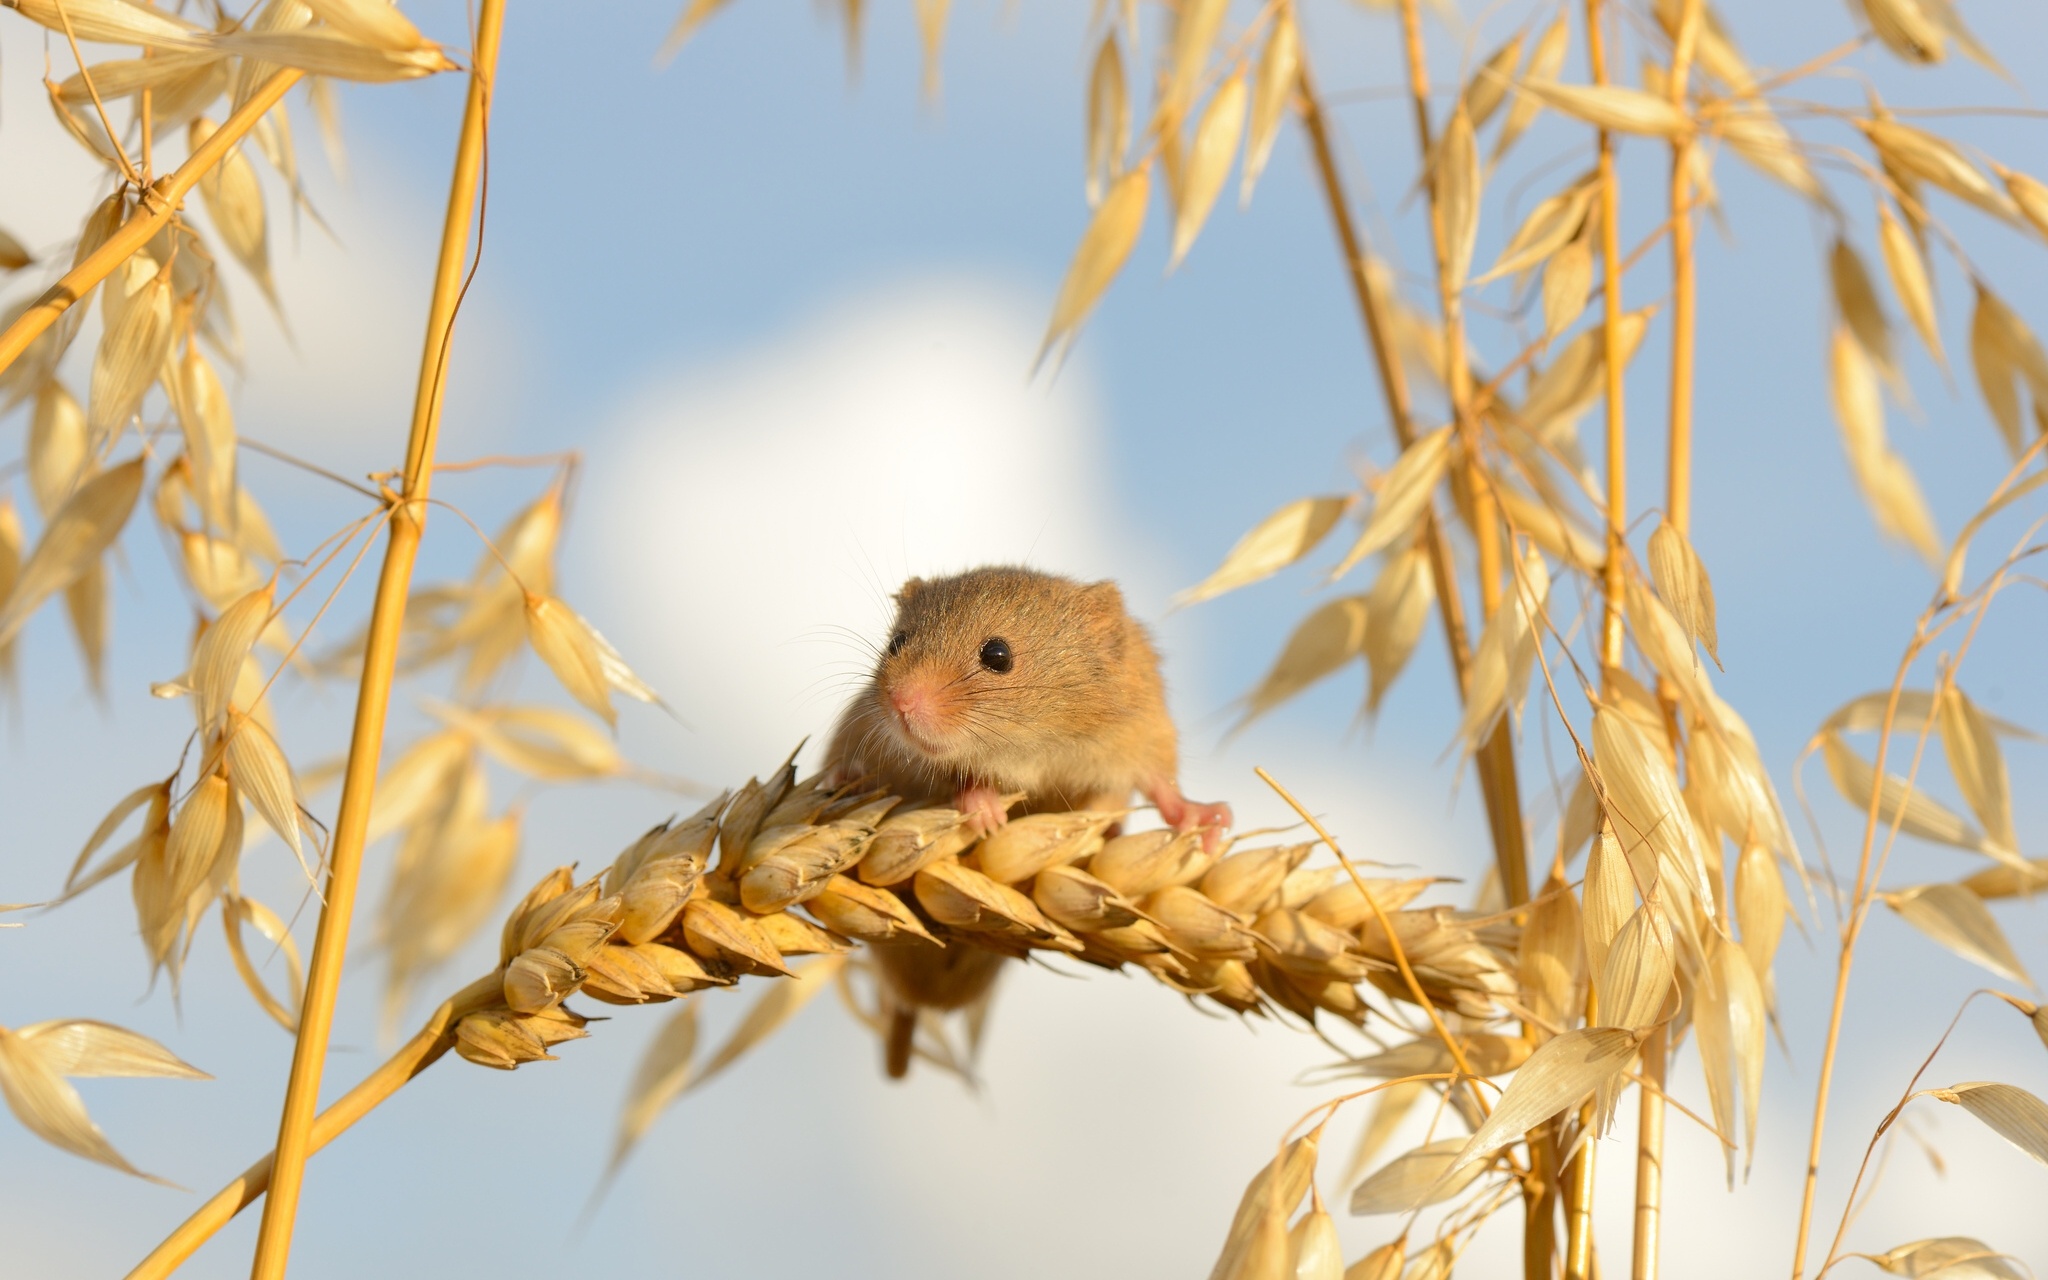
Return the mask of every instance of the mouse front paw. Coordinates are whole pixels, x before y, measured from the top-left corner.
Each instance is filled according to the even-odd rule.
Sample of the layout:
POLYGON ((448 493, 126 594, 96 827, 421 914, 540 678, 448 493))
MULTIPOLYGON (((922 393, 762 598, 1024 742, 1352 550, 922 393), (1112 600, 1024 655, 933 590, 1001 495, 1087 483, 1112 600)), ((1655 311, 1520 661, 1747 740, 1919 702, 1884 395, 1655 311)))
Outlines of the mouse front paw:
POLYGON ((1202 834, 1205 851, 1213 853, 1232 827, 1234 819, 1230 806, 1226 803, 1203 803, 1190 801, 1185 803, 1181 816, 1174 824, 1175 829, 1183 832, 1199 830, 1202 834))
POLYGON ((970 827, 979 834, 986 834, 1005 824, 1007 820, 1007 798, 997 788, 976 784, 961 788, 956 794, 953 804, 966 818, 970 827))
POLYGON ((1235 820, 1227 803, 1203 803, 1187 800, 1173 784, 1163 784, 1148 789, 1147 793, 1165 823, 1177 832, 1202 831, 1205 851, 1214 853, 1235 820))

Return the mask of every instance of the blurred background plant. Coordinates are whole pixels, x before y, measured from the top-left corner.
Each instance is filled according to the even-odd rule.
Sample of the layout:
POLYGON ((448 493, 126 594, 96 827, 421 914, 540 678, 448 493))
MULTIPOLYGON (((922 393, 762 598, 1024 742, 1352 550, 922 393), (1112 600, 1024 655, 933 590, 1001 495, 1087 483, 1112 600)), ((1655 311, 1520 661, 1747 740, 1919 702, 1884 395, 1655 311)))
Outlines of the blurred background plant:
MULTIPOLYGON (((1098 7, 1062 73, 1047 17, 970 50, 967 86, 945 94, 950 7, 835 11, 856 81, 873 46, 946 124, 943 139, 791 169, 761 159, 811 111, 785 75, 717 156, 742 238, 662 234, 648 101, 574 89, 640 35, 561 13, 561 49, 511 23, 513 97, 493 115, 499 6, 409 19, 376 0, 168 14, 113 0, 21 0, 8 44, 14 107, 33 40, 54 127, 8 116, 9 172, 41 174, 0 254, 13 277, 0 373, 24 443, 0 517, 0 651, 27 679, 10 818, 60 899, 124 877, 150 977, 197 1011, 207 920, 260 1011, 296 1035, 292 1070, 237 1040, 224 1057, 285 1095, 283 1125, 244 1115, 236 1138, 280 1136, 284 1193, 266 1202, 257 1273, 283 1269, 332 1026, 369 1025, 336 998, 364 846, 392 836, 376 926, 385 1037, 497 916, 534 812, 554 809, 542 860, 605 856, 675 801, 574 798, 551 784, 608 781, 685 792, 759 768, 765 734, 821 728, 836 693, 792 704, 788 674, 833 666, 815 642, 774 670, 752 651, 873 614, 880 590, 934 558, 1020 558, 1133 579, 1155 614, 1202 549, 1249 531, 1178 604, 1247 593, 1165 621, 1173 665, 1245 688, 1234 753, 1264 759, 1361 859, 1472 879, 1393 919, 1313 907, 1343 873, 1329 849, 1238 909, 1258 984, 1174 982, 1283 1027, 1312 1094, 1289 1102, 1280 1058, 1178 1095, 1230 1111, 1253 1152, 1305 1127, 1230 1213, 1221 1139, 1172 1172, 1173 1259, 1228 1275, 1447 1275, 1453 1265, 1540 1275, 1787 1264, 1798 1275, 1862 1256, 1897 1274, 1995 1274, 2042 1245, 2035 1224, 1886 1175, 1892 1144, 1948 1101, 2037 1158, 2048 1159, 2038 1066, 2000 1041, 2040 1025, 2024 961, 1989 906, 2029 895, 2027 751, 2026 611, 2048 364, 2022 313, 2048 211, 2033 113, 1990 106, 2044 35, 2023 13, 1896 0, 1789 20, 1690 1, 1375 14, 1203 1, 1098 7), (885 219, 923 181, 939 254, 1067 262, 1041 338, 986 286, 872 300, 808 338, 598 411, 628 427, 590 440, 597 545, 570 579, 604 582, 627 659, 555 594, 562 529, 583 470, 560 419, 592 412, 590 380, 644 368, 665 343, 717 352, 723 315, 758 325, 760 261, 784 297, 815 298, 810 260, 848 280, 932 250, 885 219), (428 79, 362 93, 372 137, 400 156, 428 117, 459 138, 439 261, 410 263, 387 221, 295 296, 282 239, 331 235, 282 103, 304 101, 334 172, 346 165, 334 84, 428 79), (145 685, 195 717, 118 759, 15 644, 34 615, 59 613, 109 715, 145 685), (1935 946, 2017 988, 1965 1011, 1962 1040, 1919 1076, 1970 982, 1941 968, 1862 1030, 1848 994, 1924 968, 1935 946), (1794 1206, 1760 1241, 1679 1247, 1740 1171, 1794 1206), (461 507, 438 512, 413 585, 444 397, 454 395, 461 507), (1833 786, 1797 837, 1773 784, 1807 735, 1833 786), (613 692, 659 704, 658 685, 697 726, 691 746, 616 717, 613 692), (1260 582, 1314 559, 1339 593, 1305 615, 1260 582), (110 608, 124 562, 148 628, 124 667, 110 608), (1150 220, 1173 279, 1148 303, 1126 299, 1150 220), (853 532, 821 595, 763 589, 853 532), (1101 375, 1135 426, 1094 445, 1087 400, 1101 375), (1081 184, 1044 181, 1074 156, 1043 137, 1054 112, 1080 119, 1081 184), (505 332, 504 276, 565 327, 505 332), (1358 428, 1351 478, 1281 506, 1358 428), (529 647, 581 711, 513 683, 529 647), (1088 209, 1063 249, 1030 224, 1033 209, 1074 210, 1088 209), (519 366, 539 361, 562 386, 522 408, 519 366), (1851 1234, 1852 1204, 1924 1208, 1925 1232, 1890 1210, 1851 1234), (407 454, 394 453, 402 404, 404 362, 418 368, 407 454), (1918 451, 1887 422, 1887 406, 1942 433, 1918 451), (1370 765, 1341 739, 1354 715, 1376 724, 1370 765), (1796 979, 1779 957, 1788 926, 1813 940, 1796 979), (881 520, 811 515, 856 491, 881 520), (467 79, 463 126, 426 89, 467 79), (369 801, 395 676, 399 729, 369 801), (1458 792, 1451 823, 1402 791, 1458 792), (1360 1135, 1338 1160, 1321 1135, 1339 1117, 1360 1135), (1786 200, 1808 210, 1808 244, 1782 234, 1786 200), (146 521, 169 557, 127 562, 146 521), (1932 568, 1868 546, 1870 525, 1932 568), (1323 1196, 1367 1216, 1339 1234, 1323 1196), (1766 1066, 1771 1027, 1798 1071, 1766 1066), (1363 668, 1364 704, 1329 681, 1363 668), (1233 171, 1245 217, 1218 208, 1233 171), (1035 202, 997 213, 1010 182, 1035 202)), ((622 924, 588 902, 543 924, 507 922, 502 996, 469 990, 369 1079, 388 1095, 446 1047, 497 1066, 586 1029, 553 1012, 622 924)), ((37 1136, 122 1169, 64 1076, 198 1074, 156 1039, 61 1017, 0 1034, 0 1083, 37 1136)), ((662 1027, 632 1082, 612 1167, 668 1099, 724 1070, 838 969, 772 983, 702 1062, 694 999, 662 1027)), ((756 91, 706 46, 749 37, 759 59, 815 38, 692 0, 661 49, 725 120, 756 91)), ((45 989, 122 931, 104 888, 4 941, 43 937, 45 989)), ((889 1197, 916 1178, 889 1164, 864 1176, 874 1216, 990 1238, 958 1205, 889 1197)), ((1001 1099, 1010 1061, 1057 1101, 1075 1080, 1000 1041, 977 1071, 1001 1099)), ((41 1226, 33 1274, 100 1271, 90 1245, 41 1226)), ((147 1162, 232 1168, 218 1125, 147 1162)), ((762 964, 700 929, 686 941, 721 980, 762 964)), ((925 1092, 869 1110, 922 1133, 948 1106, 925 1092)), ((1036 983, 1014 1019, 1103 998, 1036 983)), ((353 1212, 341 1188, 307 1197, 312 1222, 353 1212)), ((839 948, 780 926, 775 955, 839 948)), ((599 1147, 611 1138, 585 1087, 571 1095, 599 1147)), ((1070 1043, 1115 1053, 1119 1018, 1070 1043)), ((701 985, 668 969, 635 1000, 701 985)), ((769 1054, 739 1072, 772 1097, 769 1054)), ((631 893, 630 849, 602 890, 631 893)), ((406 167, 374 155, 380 192, 406 167)))

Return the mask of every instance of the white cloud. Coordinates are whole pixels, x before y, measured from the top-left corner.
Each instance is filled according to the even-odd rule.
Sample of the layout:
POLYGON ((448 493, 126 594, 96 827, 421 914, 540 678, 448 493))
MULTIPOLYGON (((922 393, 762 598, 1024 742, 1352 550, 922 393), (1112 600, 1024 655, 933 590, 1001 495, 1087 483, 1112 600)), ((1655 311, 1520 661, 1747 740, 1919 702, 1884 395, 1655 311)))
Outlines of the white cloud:
POLYGON ((848 303, 759 349, 649 388, 592 455, 583 538, 608 594, 607 629, 702 734, 747 761, 767 763, 803 735, 822 733, 868 657, 860 645, 887 626, 888 596, 907 576, 955 570, 986 562, 1027 562, 1078 576, 1128 576, 1135 540, 1111 511, 1095 451, 1095 412, 1085 376, 1072 368, 1054 382, 1026 378, 1037 337, 1035 313, 987 286, 942 282, 848 303))

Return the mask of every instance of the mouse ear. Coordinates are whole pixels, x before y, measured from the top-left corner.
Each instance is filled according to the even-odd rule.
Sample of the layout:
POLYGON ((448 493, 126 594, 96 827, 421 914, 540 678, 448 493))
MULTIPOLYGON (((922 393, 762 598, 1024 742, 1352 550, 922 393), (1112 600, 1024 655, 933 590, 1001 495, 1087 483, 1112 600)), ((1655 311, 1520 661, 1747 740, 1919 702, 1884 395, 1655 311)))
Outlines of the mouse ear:
POLYGON ((1082 593, 1086 600, 1105 609, 1120 612, 1124 611, 1124 600, 1118 584, 1111 580, 1102 580, 1085 586, 1082 593))
POLYGON ((891 598, 900 605, 906 604, 926 585, 923 579, 916 577, 912 577, 906 581, 891 598))

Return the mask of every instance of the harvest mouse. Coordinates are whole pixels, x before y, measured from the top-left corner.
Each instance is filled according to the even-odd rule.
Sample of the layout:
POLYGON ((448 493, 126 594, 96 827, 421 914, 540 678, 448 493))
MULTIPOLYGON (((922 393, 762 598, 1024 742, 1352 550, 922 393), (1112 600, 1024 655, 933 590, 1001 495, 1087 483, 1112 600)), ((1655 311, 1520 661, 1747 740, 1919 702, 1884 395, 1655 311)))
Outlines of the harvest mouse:
MULTIPOLYGON (((897 616, 873 676, 843 713, 825 758, 826 772, 839 779, 869 778, 912 803, 952 805, 984 832, 1006 821, 1004 794, 1024 793, 1020 813, 1124 808, 1137 791, 1177 830, 1203 829, 1211 844, 1231 825, 1228 805, 1190 802, 1177 785, 1177 733, 1166 706, 1157 655, 1144 628, 1130 617, 1114 582, 1084 583, 1020 567, 986 567, 943 579, 910 579, 896 594, 897 616)), ((982 995, 992 982, 1002 957, 977 947, 922 948, 876 947, 893 1006, 886 1058, 891 1077, 907 1071, 918 1008, 958 1009, 982 995)))

